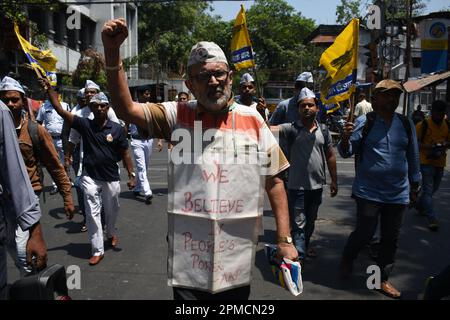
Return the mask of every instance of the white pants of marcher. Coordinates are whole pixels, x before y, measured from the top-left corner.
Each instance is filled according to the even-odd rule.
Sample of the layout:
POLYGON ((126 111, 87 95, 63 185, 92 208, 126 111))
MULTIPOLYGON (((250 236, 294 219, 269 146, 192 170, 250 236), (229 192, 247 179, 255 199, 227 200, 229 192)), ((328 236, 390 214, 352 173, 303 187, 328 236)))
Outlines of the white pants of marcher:
MULTIPOLYGON (((23 277, 29 273, 32 272, 32 268, 28 266, 26 259, 26 249, 27 243, 29 239, 29 230, 23 231, 21 227, 17 224, 15 232, 15 245, 17 257, 16 258, 16 265, 19 269, 21 277, 23 277)), ((36 198, 39 202, 39 196, 35 195, 36 198)))
POLYGON ((16 233, 15 235, 17 255, 16 265, 19 269, 21 277, 23 277, 32 271, 32 270, 28 265, 26 259, 26 248, 29 237, 29 230, 23 231, 19 225, 17 225, 16 229, 16 233))
POLYGON ((134 158, 136 170, 136 186, 134 189, 135 192, 143 192, 146 197, 152 195, 152 191, 148 179, 147 174, 147 170, 152 152, 153 139, 131 139, 131 146, 134 158))
POLYGON ((87 226, 92 249, 92 255, 96 256, 104 254, 103 231, 101 220, 101 209, 103 204, 105 214, 106 232, 108 238, 113 237, 116 233, 116 223, 119 211, 120 181, 106 182, 93 179, 89 176, 83 175, 81 179, 81 184, 84 194, 85 209, 87 226))
MULTIPOLYGON (((64 167, 64 153, 62 139, 53 139, 53 143, 56 150, 61 163, 64 167)), ((56 185, 54 181, 52 183, 53 188, 54 187, 56 187, 56 185)))

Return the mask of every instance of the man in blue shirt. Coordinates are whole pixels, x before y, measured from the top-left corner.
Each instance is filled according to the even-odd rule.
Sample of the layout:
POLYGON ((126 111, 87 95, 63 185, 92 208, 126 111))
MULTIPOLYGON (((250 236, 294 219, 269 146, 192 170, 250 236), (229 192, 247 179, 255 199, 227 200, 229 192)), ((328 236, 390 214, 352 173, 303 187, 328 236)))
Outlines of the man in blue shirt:
POLYGON ((358 153, 355 179, 352 190, 352 197, 356 200, 357 208, 357 218, 355 230, 351 233, 344 250, 341 265, 341 276, 347 276, 351 273, 353 260, 357 258, 358 252, 369 243, 375 232, 379 218, 381 235, 380 250, 377 263, 381 270, 381 283, 380 290, 385 294, 393 298, 399 298, 401 293, 388 282, 388 278, 393 266, 403 215, 408 203, 417 199, 417 192, 420 179, 419 156, 416 134, 413 123, 409 120, 408 133, 401 117, 395 113, 403 89, 400 84, 392 80, 383 80, 377 84, 373 92, 373 108, 375 112, 375 117, 370 129, 366 124, 369 115, 359 116, 355 123, 346 123, 341 141, 338 145, 338 150, 344 159, 358 153))
MULTIPOLYGON (((63 139, 62 135, 63 131, 63 124, 64 120, 59 116, 52 105, 49 100, 46 100, 40 108, 36 118, 36 121, 44 126, 53 139, 53 143, 58 154, 62 165, 64 165, 64 160, 63 139)), ((56 182, 52 182, 53 187, 50 193, 52 195, 57 193, 58 189, 55 183, 56 182)), ((60 101, 61 104, 64 110, 70 111, 70 107, 67 103, 60 101)), ((59 87, 55 87, 55 89, 59 97, 59 87)))
POLYGON ((289 99, 284 100, 279 103, 276 108, 269 120, 270 125, 274 126, 279 125, 285 123, 290 123, 298 121, 298 99, 300 91, 305 87, 312 87, 313 81, 313 77, 311 72, 303 72, 296 78, 295 85, 295 93, 293 97, 289 99))
POLYGON ((77 116, 63 109, 59 103, 55 92, 51 87, 46 79, 42 79, 41 83, 47 90, 49 98, 55 109, 68 123, 72 127, 80 133, 83 139, 83 148, 84 152, 83 163, 83 171, 81 179, 81 183, 84 193, 88 233, 91 242, 92 256, 89 261, 89 265, 97 265, 104 257, 103 230, 101 219, 101 208, 104 207, 106 224, 106 232, 109 244, 113 247, 117 246, 118 240, 116 233, 116 222, 119 210, 120 179, 118 161, 122 160, 128 172, 129 180, 127 184, 130 190, 135 187, 135 175, 128 148, 125 130, 122 126, 108 119, 109 102, 105 94, 101 92, 95 95, 90 99, 89 106, 95 117, 91 120, 77 116))

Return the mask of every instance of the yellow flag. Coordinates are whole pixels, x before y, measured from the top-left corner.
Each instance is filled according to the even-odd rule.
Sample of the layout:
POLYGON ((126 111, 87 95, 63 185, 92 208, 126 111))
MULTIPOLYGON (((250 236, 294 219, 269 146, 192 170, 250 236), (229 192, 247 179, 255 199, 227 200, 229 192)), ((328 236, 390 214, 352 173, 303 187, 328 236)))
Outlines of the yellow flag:
POLYGON ((33 68, 41 73, 41 75, 48 77, 51 81, 52 85, 56 85, 54 76, 56 71, 56 67, 57 59, 50 50, 41 50, 34 46, 30 43, 24 38, 20 34, 19 29, 17 24, 14 25, 14 30, 24 52, 33 68))
POLYGON ((252 46, 249 35, 246 23, 245 11, 243 5, 241 5, 241 9, 236 17, 233 29, 233 37, 231 43, 231 47, 232 61, 237 71, 241 70, 241 69, 254 67, 255 63, 253 59, 253 53, 252 46))
POLYGON ((330 104, 349 99, 351 95, 355 90, 355 86, 357 73, 359 30, 359 19, 354 18, 337 37, 332 45, 327 49, 323 53, 320 60, 320 65, 324 67, 328 73, 326 78, 322 85, 321 92, 321 99, 324 104, 330 104))

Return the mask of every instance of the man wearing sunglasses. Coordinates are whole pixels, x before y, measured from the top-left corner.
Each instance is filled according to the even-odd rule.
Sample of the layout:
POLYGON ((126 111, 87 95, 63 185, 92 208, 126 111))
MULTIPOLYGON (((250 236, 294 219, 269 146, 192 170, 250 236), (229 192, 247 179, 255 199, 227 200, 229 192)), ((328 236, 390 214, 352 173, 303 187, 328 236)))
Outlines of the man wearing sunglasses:
POLYGON ((282 180, 278 176, 289 164, 263 119, 256 110, 236 103, 232 93, 232 81, 233 73, 221 48, 212 42, 200 42, 192 47, 188 60, 186 85, 197 100, 187 102, 167 102, 159 104, 132 102, 120 57, 120 46, 128 35, 125 19, 107 21, 102 31, 109 90, 118 116, 137 125, 143 134, 172 141, 175 145, 170 154, 169 167, 168 239, 169 243, 168 285, 173 287, 174 298, 181 300, 214 299, 248 299, 250 294, 251 270, 255 255, 257 238, 262 216, 263 191, 265 187, 271 203, 277 226, 278 256, 296 260, 298 255, 290 235, 287 201, 282 180), (261 161, 236 163, 232 161, 254 155, 269 160, 264 167, 261 161))

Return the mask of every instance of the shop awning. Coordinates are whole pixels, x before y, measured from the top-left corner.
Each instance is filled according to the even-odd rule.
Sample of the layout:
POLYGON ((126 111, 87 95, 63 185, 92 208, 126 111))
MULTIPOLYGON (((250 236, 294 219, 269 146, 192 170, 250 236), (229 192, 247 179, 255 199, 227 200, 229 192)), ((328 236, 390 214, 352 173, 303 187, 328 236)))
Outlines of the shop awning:
POLYGON ((450 77, 450 71, 446 71, 446 72, 438 74, 431 75, 420 79, 410 80, 403 84, 403 86, 408 93, 416 91, 421 89, 432 84, 443 81, 448 78, 450 77))

